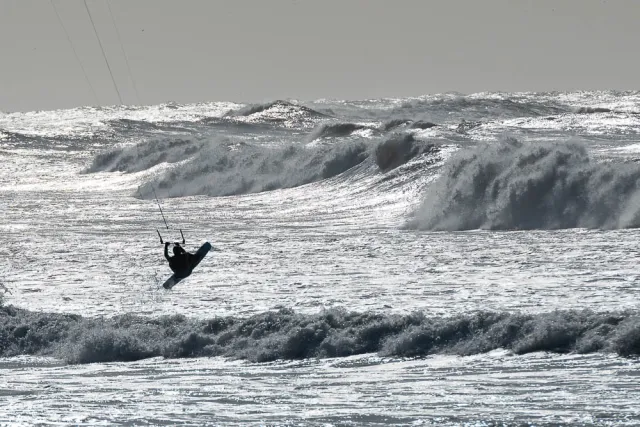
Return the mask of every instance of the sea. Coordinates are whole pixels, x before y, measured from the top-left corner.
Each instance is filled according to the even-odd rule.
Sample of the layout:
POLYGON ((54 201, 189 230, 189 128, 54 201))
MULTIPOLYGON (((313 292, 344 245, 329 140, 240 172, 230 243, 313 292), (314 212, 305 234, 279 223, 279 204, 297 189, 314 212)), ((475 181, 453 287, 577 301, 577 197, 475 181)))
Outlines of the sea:
POLYGON ((640 91, 576 91, 539 93, 448 93, 397 99, 343 100, 277 100, 256 104, 227 102, 72 108, 64 111, 0 112, 0 426, 112 425, 479 426, 639 426, 640 418, 640 91), (189 252, 210 241, 212 249, 189 277, 168 291, 161 286, 171 275, 161 241, 182 241, 189 252))

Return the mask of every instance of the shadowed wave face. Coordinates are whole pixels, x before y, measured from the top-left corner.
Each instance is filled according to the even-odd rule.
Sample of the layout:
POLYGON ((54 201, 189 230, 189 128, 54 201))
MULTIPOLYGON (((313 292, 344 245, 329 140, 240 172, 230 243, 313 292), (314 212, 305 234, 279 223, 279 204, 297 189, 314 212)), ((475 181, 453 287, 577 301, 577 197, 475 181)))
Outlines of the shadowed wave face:
POLYGON ((501 312, 481 312, 450 317, 430 317, 422 313, 403 315, 348 312, 342 309, 332 309, 311 315, 301 314, 288 309, 267 312, 247 318, 221 317, 205 320, 188 318, 180 315, 152 318, 124 315, 108 319, 92 319, 74 315, 38 313, 10 307, 0 308, 0 358, 21 355, 48 355, 73 363, 131 361, 160 356, 170 358, 221 356, 258 362, 286 359, 341 357, 374 352, 384 356, 408 357, 435 354, 471 355, 502 348, 521 354, 539 351, 566 353, 612 352, 624 356, 640 355, 640 317, 635 313, 596 313, 589 311, 568 311, 537 314, 533 315, 501 312))
POLYGON ((426 153, 435 153, 439 150, 435 145, 418 141, 410 134, 397 134, 391 136, 379 144, 375 151, 376 163, 382 172, 386 172, 396 168, 406 163, 410 160, 419 155, 426 153))
POLYGON ((483 145, 457 153, 444 168, 441 175, 427 190, 422 203, 406 226, 424 230, 453 230, 486 229, 502 230, 525 229, 600 228, 607 229, 634 228, 640 226, 640 166, 634 163, 598 163, 591 159, 585 146, 578 142, 521 144, 513 139, 490 145, 483 145))

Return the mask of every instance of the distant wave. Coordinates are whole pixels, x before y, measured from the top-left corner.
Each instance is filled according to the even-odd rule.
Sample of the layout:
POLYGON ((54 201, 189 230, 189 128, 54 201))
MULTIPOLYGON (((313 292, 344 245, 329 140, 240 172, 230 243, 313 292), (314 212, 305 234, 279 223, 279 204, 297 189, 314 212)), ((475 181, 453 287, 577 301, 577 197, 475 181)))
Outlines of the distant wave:
POLYGON ((581 114, 602 113, 607 113, 612 112, 612 110, 608 108, 602 107, 580 107, 575 109, 575 112, 581 114))
POLYGON ((404 100, 400 106, 391 111, 392 115, 405 115, 426 114, 436 120, 479 120, 491 117, 495 119, 551 115, 572 112, 572 108, 556 100, 518 97, 508 94, 492 96, 485 98, 448 94, 421 99, 412 99, 404 100))
POLYGON ((501 230, 522 229, 600 228, 610 229, 640 227, 640 165, 632 163, 598 163, 591 160, 584 145, 576 142, 523 144, 511 139, 495 144, 483 145, 459 152, 445 166, 440 177, 428 187, 423 202, 409 222, 408 227, 429 230, 497 229, 501 230))
POLYGON ((640 316, 636 313, 596 313, 589 311, 557 311, 549 313, 529 314, 498 312, 481 312, 450 317, 428 316, 420 312, 404 315, 348 312, 342 309, 330 309, 317 314, 300 314, 288 309, 267 312, 247 318, 219 317, 206 320, 193 319, 178 315, 153 318, 125 315, 109 318, 85 318, 75 315, 39 313, 11 307, 2 307, 0 311, 0 356, 33 355, 53 356, 71 363, 131 361, 160 356, 168 358, 219 356, 261 362, 286 359, 341 357, 374 352, 384 356, 410 357, 440 354, 472 355, 502 348, 521 354, 540 351, 567 353, 611 352, 624 356, 640 355, 640 316))
POLYGON ((455 131, 456 132, 463 135, 467 133, 467 132, 480 126, 482 126, 483 123, 480 121, 467 121, 463 119, 461 121, 456 128, 455 131))
POLYGON ((321 119, 329 118, 327 115, 307 107, 280 100, 277 100, 272 102, 266 103, 249 105, 236 110, 229 111, 225 117, 247 122, 274 123, 278 123, 290 126, 307 126, 316 123, 321 119))
POLYGON ((380 130, 386 132, 391 131, 407 124, 407 129, 429 129, 438 125, 430 122, 419 120, 415 121, 407 119, 393 119, 382 124, 382 126, 372 124, 354 123, 322 123, 316 126, 309 137, 310 142, 320 138, 337 137, 341 137, 348 136, 359 130, 367 129, 375 131, 379 134, 380 130))
POLYGON ((289 109, 304 112, 311 115, 326 117, 326 115, 304 106, 293 104, 289 102, 281 100, 277 100, 271 102, 248 105, 237 110, 233 110, 226 114, 229 116, 247 116, 263 112, 268 110, 281 109, 289 109))
POLYGON ((4 139, 12 141, 16 140, 29 138, 29 136, 21 134, 16 132, 5 130, 0 128, 0 133, 4 139))
POLYGON ((42 149, 46 150, 69 151, 77 151, 86 150, 87 142, 96 145, 103 145, 105 138, 100 132, 96 132, 92 135, 79 134, 71 135, 48 135, 28 134, 6 130, 0 128, 0 149, 5 148, 42 149))
POLYGON ((388 131, 408 124, 410 129, 429 129, 438 126, 437 124, 427 121, 419 120, 415 121, 410 119, 392 119, 383 123, 382 128, 383 130, 388 131))
POLYGON ((353 123, 322 123, 315 128, 309 136, 309 140, 312 141, 320 138, 335 137, 341 137, 350 135, 357 130, 368 129, 374 129, 373 125, 368 125, 353 123))
POLYGON ((383 123, 382 128, 384 131, 388 131, 407 124, 412 122, 412 120, 411 119, 407 119, 395 118, 397 119, 392 119, 387 121, 383 123))
POLYGON ((419 120, 412 123, 411 122, 410 128, 417 129, 429 129, 437 126, 437 124, 427 121, 426 121, 419 120))
POLYGON ((121 147, 116 147, 100 153, 95 156, 90 166, 85 169, 84 173, 91 173, 103 171, 112 172, 137 172, 145 170, 164 162, 173 163, 184 160, 192 156, 203 147, 204 142, 193 139, 179 139, 163 138, 165 139, 152 140, 139 143, 133 146, 121 147))
POLYGON ((87 135, 77 136, 61 136, 57 135, 53 136, 45 136, 34 134, 28 134, 7 130, 0 128, 0 133, 2 137, 1 141, 13 142, 22 145, 27 146, 30 144, 38 144, 38 147, 51 146, 51 148, 55 148, 55 144, 62 142, 68 142, 72 140, 75 142, 79 139, 83 140, 87 140, 87 135))
POLYGON ((215 117, 207 117, 196 121, 192 120, 184 121, 179 120, 165 121, 153 121, 121 118, 108 121, 109 126, 109 130, 103 133, 109 133, 111 138, 118 137, 126 139, 132 137, 139 140, 145 138, 157 138, 162 135, 171 134, 178 134, 187 135, 193 132, 197 132, 197 123, 209 123, 221 120, 215 117))
POLYGON ((149 129, 162 129, 166 123, 162 122, 152 122, 145 120, 140 120, 125 118, 117 118, 119 119, 110 120, 109 123, 111 127, 117 130, 125 129, 126 130, 132 130, 143 131, 149 129))

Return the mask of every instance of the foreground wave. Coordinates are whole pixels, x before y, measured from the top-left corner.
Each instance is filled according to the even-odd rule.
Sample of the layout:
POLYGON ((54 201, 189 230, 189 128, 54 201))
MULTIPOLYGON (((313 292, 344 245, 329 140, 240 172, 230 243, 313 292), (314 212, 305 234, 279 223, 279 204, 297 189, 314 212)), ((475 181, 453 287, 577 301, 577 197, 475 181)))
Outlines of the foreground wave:
POLYGON ((340 357, 375 352, 383 356, 406 357, 440 354, 472 355, 502 348, 521 354, 539 351, 566 353, 612 352, 624 356, 640 355, 640 314, 635 312, 599 313, 588 311, 561 311, 537 314, 497 312, 481 312, 450 317, 430 316, 421 312, 404 315, 349 312, 343 309, 330 309, 317 314, 301 314, 288 309, 267 312, 247 318, 221 317, 206 320, 189 318, 179 315, 151 318, 127 314, 107 319, 86 318, 76 315, 37 313, 9 306, 0 308, 0 356, 31 355, 51 356, 73 363, 132 361, 159 356, 170 358, 221 356, 258 362, 289 359, 340 357))

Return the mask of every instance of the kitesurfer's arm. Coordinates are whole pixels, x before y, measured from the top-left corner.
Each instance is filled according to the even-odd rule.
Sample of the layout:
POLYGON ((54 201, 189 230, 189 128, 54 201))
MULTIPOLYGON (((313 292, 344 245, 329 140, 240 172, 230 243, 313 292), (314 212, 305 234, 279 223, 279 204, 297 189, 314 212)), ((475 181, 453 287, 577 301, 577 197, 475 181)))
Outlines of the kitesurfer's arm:
POLYGON ((169 261, 170 261, 170 258, 168 253, 168 249, 169 243, 167 242, 165 242, 164 253, 165 258, 169 261))

